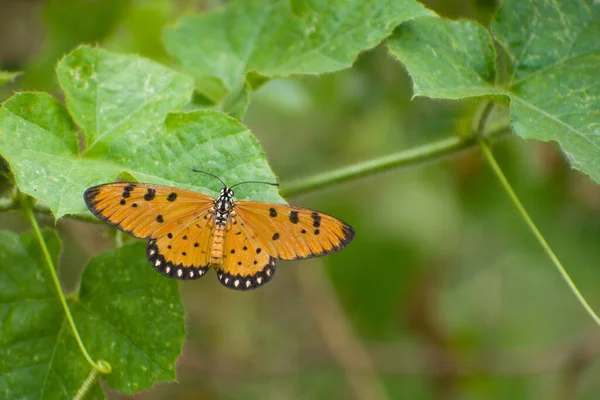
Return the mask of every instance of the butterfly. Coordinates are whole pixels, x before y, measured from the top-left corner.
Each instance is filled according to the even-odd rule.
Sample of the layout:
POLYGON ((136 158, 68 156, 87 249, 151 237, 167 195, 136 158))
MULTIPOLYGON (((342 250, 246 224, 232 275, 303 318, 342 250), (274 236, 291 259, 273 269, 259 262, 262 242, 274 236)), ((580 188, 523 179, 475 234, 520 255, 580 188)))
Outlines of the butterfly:
POLYGON ((95 216, 113 226, 135 237, 148 240, 147 257, 154 268, 165 276, 185 280, 197 279, 205 275, 209 268, 215 269, 220 283, 232 289, 247 290, 258 288, 271 280, 275 272, 276 259, 285 260, 299 260, 336 252, 347 246, 354 239, 355 231, 350 225, 332 216, 313 210, 274 203, 234 200, 233 186, 250 183, 273 183, 251 181, 239 183, 229 187, 217 176, 200 170, 194 170, 217 178, 223 185, 217 198, 196 192, 172 187, 144 183, 124 182, 103 184, 91 187, 84 192, 84 199, 88 208, 95 216))

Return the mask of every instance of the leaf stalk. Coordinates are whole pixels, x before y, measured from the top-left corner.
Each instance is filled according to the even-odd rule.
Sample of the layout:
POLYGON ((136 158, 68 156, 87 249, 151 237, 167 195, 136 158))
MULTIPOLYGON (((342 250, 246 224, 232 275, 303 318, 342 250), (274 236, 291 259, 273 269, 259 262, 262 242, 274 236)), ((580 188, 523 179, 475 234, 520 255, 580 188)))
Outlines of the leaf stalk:
POLYGON ((600 326, 600 319, 582 295, 561 263, 529 215, 513 189, 495 158, 488 143, 481 137, 477 135, 477 141, 486 160, 497 177, 501 184, 527 225, 551 260, 558 270, 562 277, 583 307, 592 318, 596 324, 600 326))

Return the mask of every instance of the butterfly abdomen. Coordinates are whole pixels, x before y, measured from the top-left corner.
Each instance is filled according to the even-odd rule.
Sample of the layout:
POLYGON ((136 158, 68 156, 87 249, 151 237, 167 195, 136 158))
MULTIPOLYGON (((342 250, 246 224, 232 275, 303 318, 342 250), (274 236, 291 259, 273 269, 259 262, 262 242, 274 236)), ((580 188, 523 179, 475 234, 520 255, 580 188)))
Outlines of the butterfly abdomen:
POLYGON ((210 264, 213 266, 218 266, 222 265, 223 261, 224 235, 225 237, 225 225, 218 222, 215 226, 210 249, 210 264))

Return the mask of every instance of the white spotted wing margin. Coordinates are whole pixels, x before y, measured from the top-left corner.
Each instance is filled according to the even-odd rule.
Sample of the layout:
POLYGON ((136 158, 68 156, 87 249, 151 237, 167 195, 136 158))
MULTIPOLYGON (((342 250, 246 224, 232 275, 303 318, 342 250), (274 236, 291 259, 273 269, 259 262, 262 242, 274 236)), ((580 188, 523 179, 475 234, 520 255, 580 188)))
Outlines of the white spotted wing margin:
POLYGON ((269 257, 269 261, 262 270, 252 275, 243 276, 240 274, 233 275, 227 272, 225 272, 221 269, 217 270, 217 278, 221 284, 228 288, 241 291, 247 291, 256 289, 271 281, 276 271, 276 261, 274 257, 269 257))
POLYGON ((181 264, 175 265, 170 261, 167 261, 164 256, 160 253, 156 244, 156 240, 152 239, 148 241, 147 252, 147 257, 149 261, 156 270, 167 277, 183 280, 193 280, 198 279, 205 275, 211 265, 200 266, 202 267, 194 266, 185 266, 181 264))

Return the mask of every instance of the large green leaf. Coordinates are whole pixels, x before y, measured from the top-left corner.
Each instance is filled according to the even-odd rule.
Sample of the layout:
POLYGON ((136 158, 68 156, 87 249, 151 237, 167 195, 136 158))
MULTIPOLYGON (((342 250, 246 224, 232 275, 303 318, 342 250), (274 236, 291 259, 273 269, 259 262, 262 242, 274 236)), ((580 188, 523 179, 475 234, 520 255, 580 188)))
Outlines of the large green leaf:
POLYGON ((405 23, 388 43, 392 52, 405 65, 414 80, 415 95, 432 97, 453 98, 484 96, 511 103, 511 127, 520 137, 557 141, 574 167, 591 176, 596 182, 600 182, 600 92, 598 84, 598 67, 600 60, 600 4, 592 0, 576 2, 548 2, 540 0, 505 0, 492 26, 494 37, 502 46, 508 56, 509 64, 508 77, 500 88, 495 83, 495 59, 489 35, 484 28, 473 22, 452 22, 439 19, 423 18, 405 23))
MULTIPOLYGON (((64 314, 35 236, 31 234, 18 235, 7 231, 0 231, 0 397, 7 399, 11 398, 36 399, 57 399, 72 398, 82 384, 91 369, 79 351, 64 314)), ((61 246, 58 237, 53 233, 45 232, 44 237, 53 259, 57 261, 61 246)), ((94 384, 87 398, 104 398, 98 384, 94 384)))
MULTIPOLYGON (((149 387, 158 381, 171 381, 175 379, 174 363, 180 353, 185 334, 184 315, 175 280, 166 279, 154 272, 145 258, 145 243, 136 243, 95 257, 86 267, 77 300, 69 305, 77 327, 85 346, 95 360, 104 359, 112 365, 112 373, 102 377, 111 387, 129 394, 149 387)), ((71 398, 81 386, 91 369, 78 348, 55 291, 36 239, 32 234, 19 235, 0 230, 0 327, 0 392, 3 398, 71 398)), ((44 237, 56 263, 60 247, 59 239, 53 233, 45 233, 44 237)), ((94 383, 92 398, 102 398, 101 388, 94 383)))
MULTIPOLYGON (((94 48, 82 47, 65 57, 58 66, 59 81, 65 92, 68 109, 79 127, 84 143, 79 143, 77 128, 62 105, 45 93, 18 93, 6 101, 0 109, 0 153, 8 162, 20 190, 46 203, 57 217, 86 210, 81 196, 87 187, 113 180, 123 172, 141 181, 184 187, 215 194, 221 185, 214 178, 192 172, 193 168, 206 170, 219 175, 230 184, 245 180, 275 180, 258 141, 249 130, 237 121, 220 112, 207 110, 172 114, 164 123, 169 111, 183 107, 190 99, 193 87, 191 78, 140 57, 121 55, 94 48)), ((245 185, 237 193, 239 198, 283 202, 276 189, 267 186, 245 185)))
MULTIPOLYGON (((284 77, 296 74, 318 74, 339 70, 350 66, 360 52, 376 46, 399 24, 415 17, 435 14, 413 0, 382 0, 365 2, 361 0, 320 0, 308 2, 291 2, 287 0, 238 0, 217 11, 184 17, 175 26, 165 29, 164 40, 168 51, 175 56, 184 68, 199 77, 215 77, 228 90, 238 91, 243 87, 246 74, 252 70, 268 77, 284 77)), ((198 89, 204 92, 205 86, 198 89)), ((213 93, 213 98, 220 96, 213 93)))
POLYGON ((102 377, 113 388, 128 393, 132 393, 149 387, 157 381, 171 381, 175 379, 175 362, 181 351, 185 335, 184 314, 180 299, 176 280, 166 279, 152 269, 145 257, 145 243, 138 242, 100 255, 92 260, 86 267, 82 280, 78 302, 71 308, 79 330, 90 352, 97 358, 106 360, 112 365, 112 373, 102 377))

